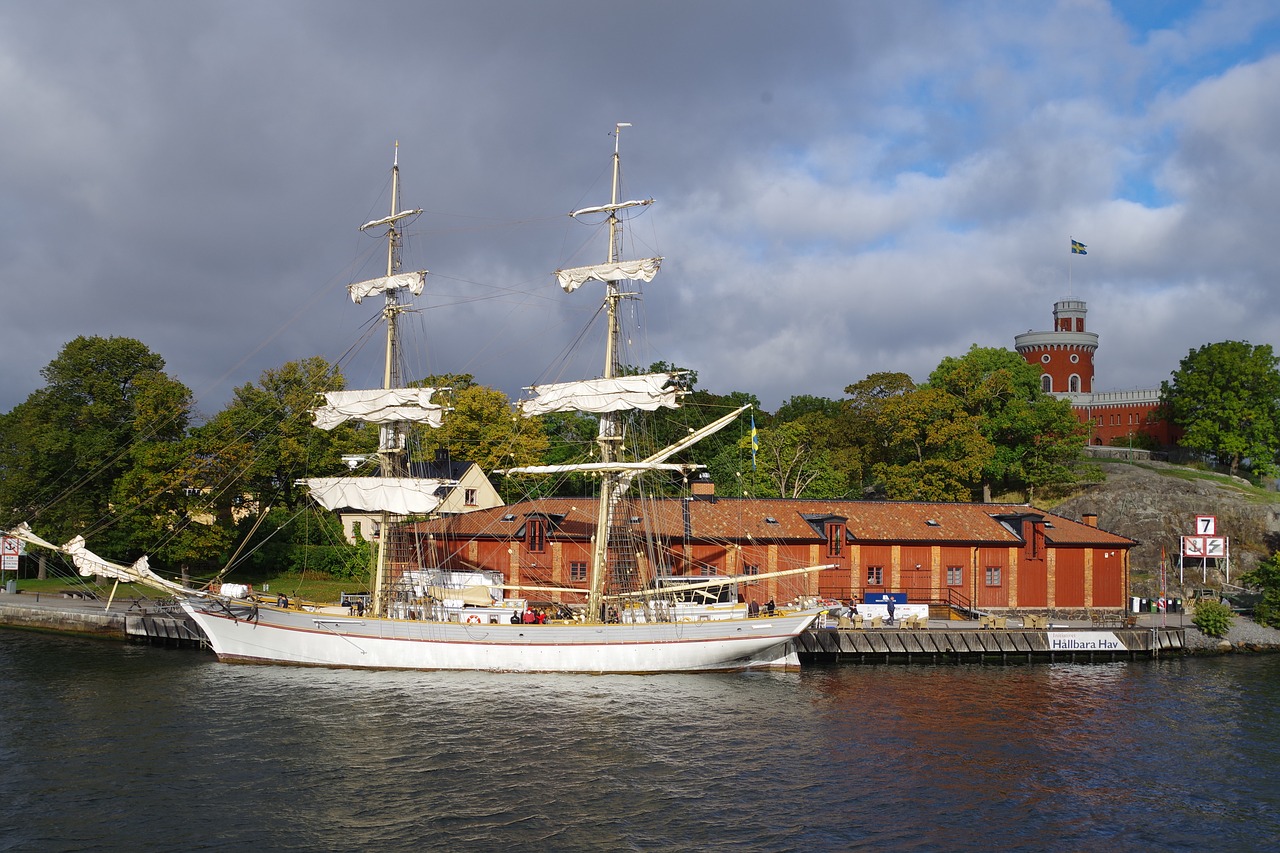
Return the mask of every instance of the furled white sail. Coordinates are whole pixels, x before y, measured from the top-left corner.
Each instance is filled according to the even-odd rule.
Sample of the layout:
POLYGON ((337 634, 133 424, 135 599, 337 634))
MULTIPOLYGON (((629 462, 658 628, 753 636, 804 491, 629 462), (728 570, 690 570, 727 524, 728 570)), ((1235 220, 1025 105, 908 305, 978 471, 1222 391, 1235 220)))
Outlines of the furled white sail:
POLYGON ((555 273, 561 287, 567 292, 572 292, 587 281, 594 280, 604 282, 623 280, 641 280, 647 282, 652 281, 658 272, 662 257, 602 264, 559 270, 555 273))
POLYGON ((312 478, 302 481, 309 487, 312 497, 325 508, 331 510, 347 508, 371 512, 385 511, 398 515, 424 514, 433 511, 442 501, 436 493, 445 482, 435 479, 411 478, 341 477, 337 478, 312 478))
POLYGON ((144 556, 129 567, 107 561, 87 549, 83 537, 77 536, 60 549, 71 557, 74 564, 82 576, 100 575, 127 582, 139 582, 175 592, 189 594, 193 591, 165 579, 149 569, 148 559, 144 556))
POLYGON ((430 402, 435 388, 380 389, 325 392, 326 404, 314 410, 314 425, 321 429, 330 430, 350 419, 379 424, 402 422, 425 423, 432 427, 441 427, 443 407, 430 402))
POLYGON ((27 522, 22 522, 14 528, 8 531, 6 535, 14 537, 33 545, 35 545, 58 551, 62 550, 57 546, 43 539, 33 532, 27 522))
POLYGON ((348 291, 353 302, 359 303, 367 296, 403 287, 408 288, 414 296, 421 295, 425 288, 425 278, 427 271, 424 270, 376 278, 348 285, 348 291))
POLYGON ((536 398, 520 402, 521 413, 527 417, 561 411, 574 411, 600 413, 639 409, 653 411, 661 407, 677 408, 680 390, 675 387, 664 387, 672 380, 672 374, 658 373, 533 386, 536 398))

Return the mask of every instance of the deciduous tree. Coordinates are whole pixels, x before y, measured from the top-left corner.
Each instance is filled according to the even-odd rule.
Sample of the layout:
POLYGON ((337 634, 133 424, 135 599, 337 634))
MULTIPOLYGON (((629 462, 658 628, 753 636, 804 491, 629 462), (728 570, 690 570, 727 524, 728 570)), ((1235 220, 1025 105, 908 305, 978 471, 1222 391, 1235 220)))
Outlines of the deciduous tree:
POLYGON ((993 449, 982 468, 983 499, 990 500, 992 487, 1032 491, 1038 487, 1073 482, 1077 477, 1073 467, 1080 458, 1087 430, 1077 419, 1068 401, 1057 399, 1041 391, 1038 370, 1013 351, 1000 348, 984 348, 974 345, 962 358, 946 357, 929 377, 928 386, 944 390, 956 397, 964 411, 974 419, 993 449))
POLYGON ((102 544, 108 530, 135 507, 112 507, 112 497, 117 481, 150 446, 180 441, 191 416, 192 396, 186 386, 164 373, 165 360, 138 340, 122 337, 81 336, 69 342, 41 372, 47 384, 0 419, 0 505, 10 521, 27 520, 49 539, 65 540, 76 534, 83 535, 106 556, 113 552, 102 544))
POLYGON ((1241 341, 1226 341, 1205 345, 1189 352, 1161 388, 1161 400, 1172 421, 1184 431, 1179 443, 1183 447, 1214 455, 1229 463, 1232 474, 1236 473, 1243 460, 1248 459, 1252 470, 1261 475, 1276 471, 1276 455, 1280 442, 1280 364, 1270 345, 1254 345, 1241 341))

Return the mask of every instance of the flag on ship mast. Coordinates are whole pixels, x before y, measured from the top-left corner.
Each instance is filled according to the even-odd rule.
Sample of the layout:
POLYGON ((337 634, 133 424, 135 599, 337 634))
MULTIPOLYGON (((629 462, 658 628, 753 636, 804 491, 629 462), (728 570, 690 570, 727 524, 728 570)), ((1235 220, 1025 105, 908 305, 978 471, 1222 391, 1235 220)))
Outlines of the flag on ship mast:
POLYGON ((752 412, 751 419, 751 443, 752 461, 753 473, 756 469, 756 458, 759 444, 758 435, 754 419, 754 415, 752 412))

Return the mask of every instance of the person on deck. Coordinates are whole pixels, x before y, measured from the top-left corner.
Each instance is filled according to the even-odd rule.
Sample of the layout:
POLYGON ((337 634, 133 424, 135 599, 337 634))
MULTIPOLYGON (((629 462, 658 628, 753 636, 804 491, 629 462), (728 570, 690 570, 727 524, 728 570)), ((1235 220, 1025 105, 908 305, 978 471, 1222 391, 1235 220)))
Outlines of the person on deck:
POLYGON ((887 603, 887 623, 891 625, 894 624, 895 602, 891 597, 887 603))

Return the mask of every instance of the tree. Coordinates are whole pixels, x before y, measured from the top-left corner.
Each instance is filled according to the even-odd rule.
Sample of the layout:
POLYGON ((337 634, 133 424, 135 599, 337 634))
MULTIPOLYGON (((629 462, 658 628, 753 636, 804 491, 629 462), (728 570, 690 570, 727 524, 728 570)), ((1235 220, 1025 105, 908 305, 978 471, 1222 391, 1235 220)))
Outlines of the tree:
POLYGON ((423 458, 432 459, 436 450, 447 450, 452 458, 476 463, 485 471, 538 463, 549 446, 540 418, 523 418, 516 413, 508 397, 499 390, 476 383, 470 374, 428 377, 422 384, 444 389, 432 399, 448 406, 450 410, 440 428, 422 430, 419 434, 423 458))
MULTIPOLYGON (((43 535, 62 541, 81 533, 106 555, 114 551, 101 545, 102 533, 125 517, 152 512, 143 500, 132 506, 112 506, 116 481, 147 452, 145 448, 180 441, 191 416, 192 396, 189 388, 164 373, 165 360, 134 338, 81 336, 69 342, 41 372, 47 384, 0 419, 0 504, 9 521, 30 520, 43 535)), ((127 543, 128 538, 116 530, 111 533, 127 543)))
POLYGON ((1013 351, 1000 348, 984 348, 974 345, 962 358, 946 357, 929 377, 928 386, 941 389, 955 396, 966 413, 977 420, 981 431, 994 450, 982 468, 983 499, 990 500, 992 487, 1023 489, 1029 492, 1040 486, 1075 482, 1073 464, 1079 460, 1087 431, 1074 414, 1069 401, 1057 399, 1042 392, 1038 370, 1013 351))
MULTIPOLYGON (((828 498, 843 494, 844 479, 831 463, 830 454, 818 445, 808 427, 803 422, 793 421, 758 431, 759 447, 756 456, 755 493, 761 497, 808 498, 828 498)), ((751 440, 750 435, 742 440, 743 450, 749 452, 751 440)))
POLYGON ((1239 583, 1257 590, 1262 594, 1261 600, 1255 605, 1253 617, 1256 622, 1274 628, 1280 628, 1280 554, 1273 554, 1261 561, 1254 569, 1240 576, 1239 583))
POLYGON ((1269 474, 1276 470, 1276 451, 1280 444, 1280 364, 1270 345, 1254 346, 1242 341, 1227 341, 1205 345, 1189 352, 1172 375, 1172 381, 1161 382, 1161 400, 1172 422, 1184 431, 1179 442, 1180 446, 1228 460, 1233 476, 1246 459, 1256 474, 1269 474))
POLYGON ((923 388, 883 399, 876 412, 875 429, 882 444, 884 461, 873 464, 872 472, 882 485, 887 496, 892 499, 944 501, 971 500, 982 471, 994 454, 994 447, 981 431, 978 419, 965 412, 958 398, 939 388, 923 388))
POLYGON ((343 473, 346 469, 340 458, 345 453, 375 450, 378 430, 362 425, 344 424, 329 432, 314 428, 312 412, 322 392, 342 389, 345 383, 341 373, 322 357, 311 357, 263 371, 258 382, 237 387, 229 404, 198 432, 199 445, 206 459, 206 475, 219 484, 236 482, 235 491, 227 491, 226 498, 232 501, 246 496, 262 510, 278 501, 288 508, 296 508, 304 498, 297 481, 303 477, 343 473))

